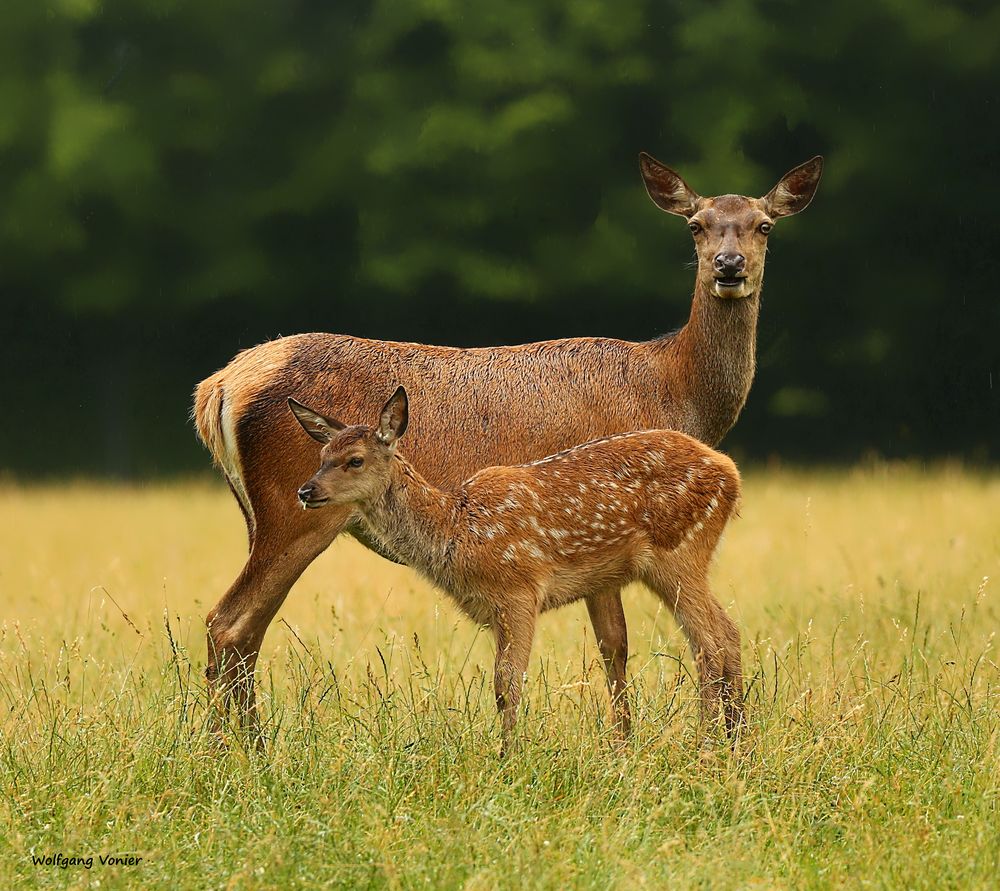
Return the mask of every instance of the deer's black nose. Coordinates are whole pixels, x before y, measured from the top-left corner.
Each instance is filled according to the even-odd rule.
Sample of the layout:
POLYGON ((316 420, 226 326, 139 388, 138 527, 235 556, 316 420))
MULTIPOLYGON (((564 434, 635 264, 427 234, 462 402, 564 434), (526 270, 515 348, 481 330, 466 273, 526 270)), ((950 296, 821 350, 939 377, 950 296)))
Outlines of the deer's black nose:
POLYGON ((714 258, 714 266, 716 273, 723 277, 732 277, 740 274, 745 270, 746 259, 742 254, 721 253, 714 258))
POLYGON ((297 493, 299 501, 303 503, 306 503, 310 501, 315 492, 315 486, 311 481, 304 484, 299 488, 297 493))

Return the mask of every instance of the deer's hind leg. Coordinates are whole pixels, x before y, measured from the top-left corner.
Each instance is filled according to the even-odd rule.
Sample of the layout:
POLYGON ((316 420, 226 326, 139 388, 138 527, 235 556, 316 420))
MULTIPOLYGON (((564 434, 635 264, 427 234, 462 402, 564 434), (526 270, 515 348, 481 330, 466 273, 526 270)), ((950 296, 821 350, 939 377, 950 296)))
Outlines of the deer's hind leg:
POLYGON ((628 737, 631 729, 631 716, 626 687, 626 667, 628 655, 627 627, 621 597, 620 589, 608 589, 586 598, 587 608, 604 663, 616 728, 623 737, 628 737))
POLYGON ((720 636, 725 637, 722 686, 720 693, 724 707, 724 716, 727 732, 731 737, 738 733, 745 723, 744 702, 744 692, 739 629, 720 605, 722 619, 720 636))
POLYGON ((662 571, 654 571, 644 580, 671 610, 686 637, 698 671, 701 700, 701 714, 703 722, 711 723, 723 719, 728 733, 733 734, 742 720, 742 678, 739 635, 738 629, 708 587, 705 570, 680 575, 662 571))

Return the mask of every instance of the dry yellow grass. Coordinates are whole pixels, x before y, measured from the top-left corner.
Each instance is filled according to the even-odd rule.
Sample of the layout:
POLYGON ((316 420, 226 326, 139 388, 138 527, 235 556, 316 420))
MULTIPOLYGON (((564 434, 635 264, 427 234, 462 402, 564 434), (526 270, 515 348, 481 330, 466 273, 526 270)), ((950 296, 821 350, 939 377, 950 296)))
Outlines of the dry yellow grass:
MULTIPOLYGON (((1000 575, 1000 480, 991 476, 881 466, 848 474, 750 474, 740 515, 728 528, 713 574, 714 589, 749 636, 782 641, 805 632, 811 621, 815 635, 829 635, 840 622, 852 633, 864 633, 867 614, 891 612, 899 621, 912 621, 917 593, 922 591, 924 615, 953 618, 973 603, 984 577, 1000 575)), ((180 624, 173 631, 196 651, 202 644, 204 614, 237 574, 246 553, 243 524, 227 492, 209 483, 164 486, 120 487, 81 483, 62 486, 0 489, 0 538, 7 641, 16 623, 34 640, 75 641, 96 659, 107 656, 107 627, 118 633, 121 647, 135 643, 140 659, 157 657, 165 607, 180 624), (144 632, 132 641, 121 610, 144 632)), ((360 656, 371 659, 374 645, 388 635, 409 639, 415 634, 438 654, 465 652, 477 634, 432 587, 406 568, 386 562, 345 538, 334 544, 302 577, 283 607, 266 643, 268 660, 295 642, 285 623, 307 637, 340 641, 335 656, 340 667, 360 656)), ((644 662, 652 641, 681 650, 682 637, 651 595, 638 587, 625 595, 635 658, 644 662)), ((536 655, 578 664, 590 630, 580 605, 546 617, 541 624, 536 655)), ((488 656, 488 640, 475 654, 488 656)))
POLYGON ((233 751, 220 759, 199 732, 205 613, 242 565, 246 541, 237 510, 222 487, 207 483, 126 487, 84 484, 0 488, 0 586, 5 606, 0 634, 0 818, 12 829, 0 851, 0 885, 179 885, 452 887, 606 887, 642 885, 796 887, 862 883, 882 887, 989 886, 998 857, 996 586, 1000 579, 1000 477, 948 468, 877 466, 848 473, 750 472, 741 515, 728 530, 713 574, 714 588, 743 629, 752 721, 745 750, 706 761, 694 750, 683 638, 649 593, 626 592, 639 730, 625 751, 616 751, 605 734, 606 698, 596 650, 582 605, 543 618, 533 658, 521 751, 500 766, 489 697, 492 644, 415 575, 344 541, 336 543, 299 581, 270 631, 264 654, 264 701, 273 742, 267 766, 233 751), (32 865, 30 854, 99 852, 142 850, 144 865, 66 869, 32 865))

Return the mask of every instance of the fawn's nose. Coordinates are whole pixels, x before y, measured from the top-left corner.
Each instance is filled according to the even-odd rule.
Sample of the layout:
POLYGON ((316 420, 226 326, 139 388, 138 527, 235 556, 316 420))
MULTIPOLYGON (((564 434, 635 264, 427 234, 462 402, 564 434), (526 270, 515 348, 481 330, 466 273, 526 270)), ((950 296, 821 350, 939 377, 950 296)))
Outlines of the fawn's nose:
POLYGON ((717 274, 723 277, 733 277, 739 275, 744 271, 746 263, 745 257, 741 254, 723 253, 719 253, 714 260, 714 268, 717 274))
POLYGON ((315 492, 315 485, 310 481, 301 486, 298 490, 297 494, 300 502, 305 503, 309 502, 312 498, 315 492))

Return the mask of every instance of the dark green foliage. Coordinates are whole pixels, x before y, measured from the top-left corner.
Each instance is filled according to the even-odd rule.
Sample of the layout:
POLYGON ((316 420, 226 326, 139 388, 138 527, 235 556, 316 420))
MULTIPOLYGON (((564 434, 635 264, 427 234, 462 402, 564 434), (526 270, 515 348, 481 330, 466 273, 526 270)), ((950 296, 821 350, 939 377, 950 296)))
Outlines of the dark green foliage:
POLYGON ((271 336, 309 329, 468 345, 586 334, 647 338, 684 322, 693 278, 683 223, 656 212, 640 186, 636 156, 642 148, 674 166, 702 193, 764 193, 786 169, 818 152, 827 156, 826 176, 808 213, 778 225, 766 279, 758 377, 748 408, 726 445, 744 455, 851 459, 865 452, 993 457, 1000 430, 1000 311, 991 271, 998 241, 996 73, 1000 57, 1000 9, 986 3, 877 0, 824 5, 746 0, 708 2, 462 4, 299 0, 201 3, 159 0, 10 0, 0 6, 0 285, 6 412, 0 431, 0 465, 22 471, 139 473, 205 466, 185 419, 191 388, 239 349, 271 336), (42 403, 78 434, 70 451, 36 411, 42 403))

